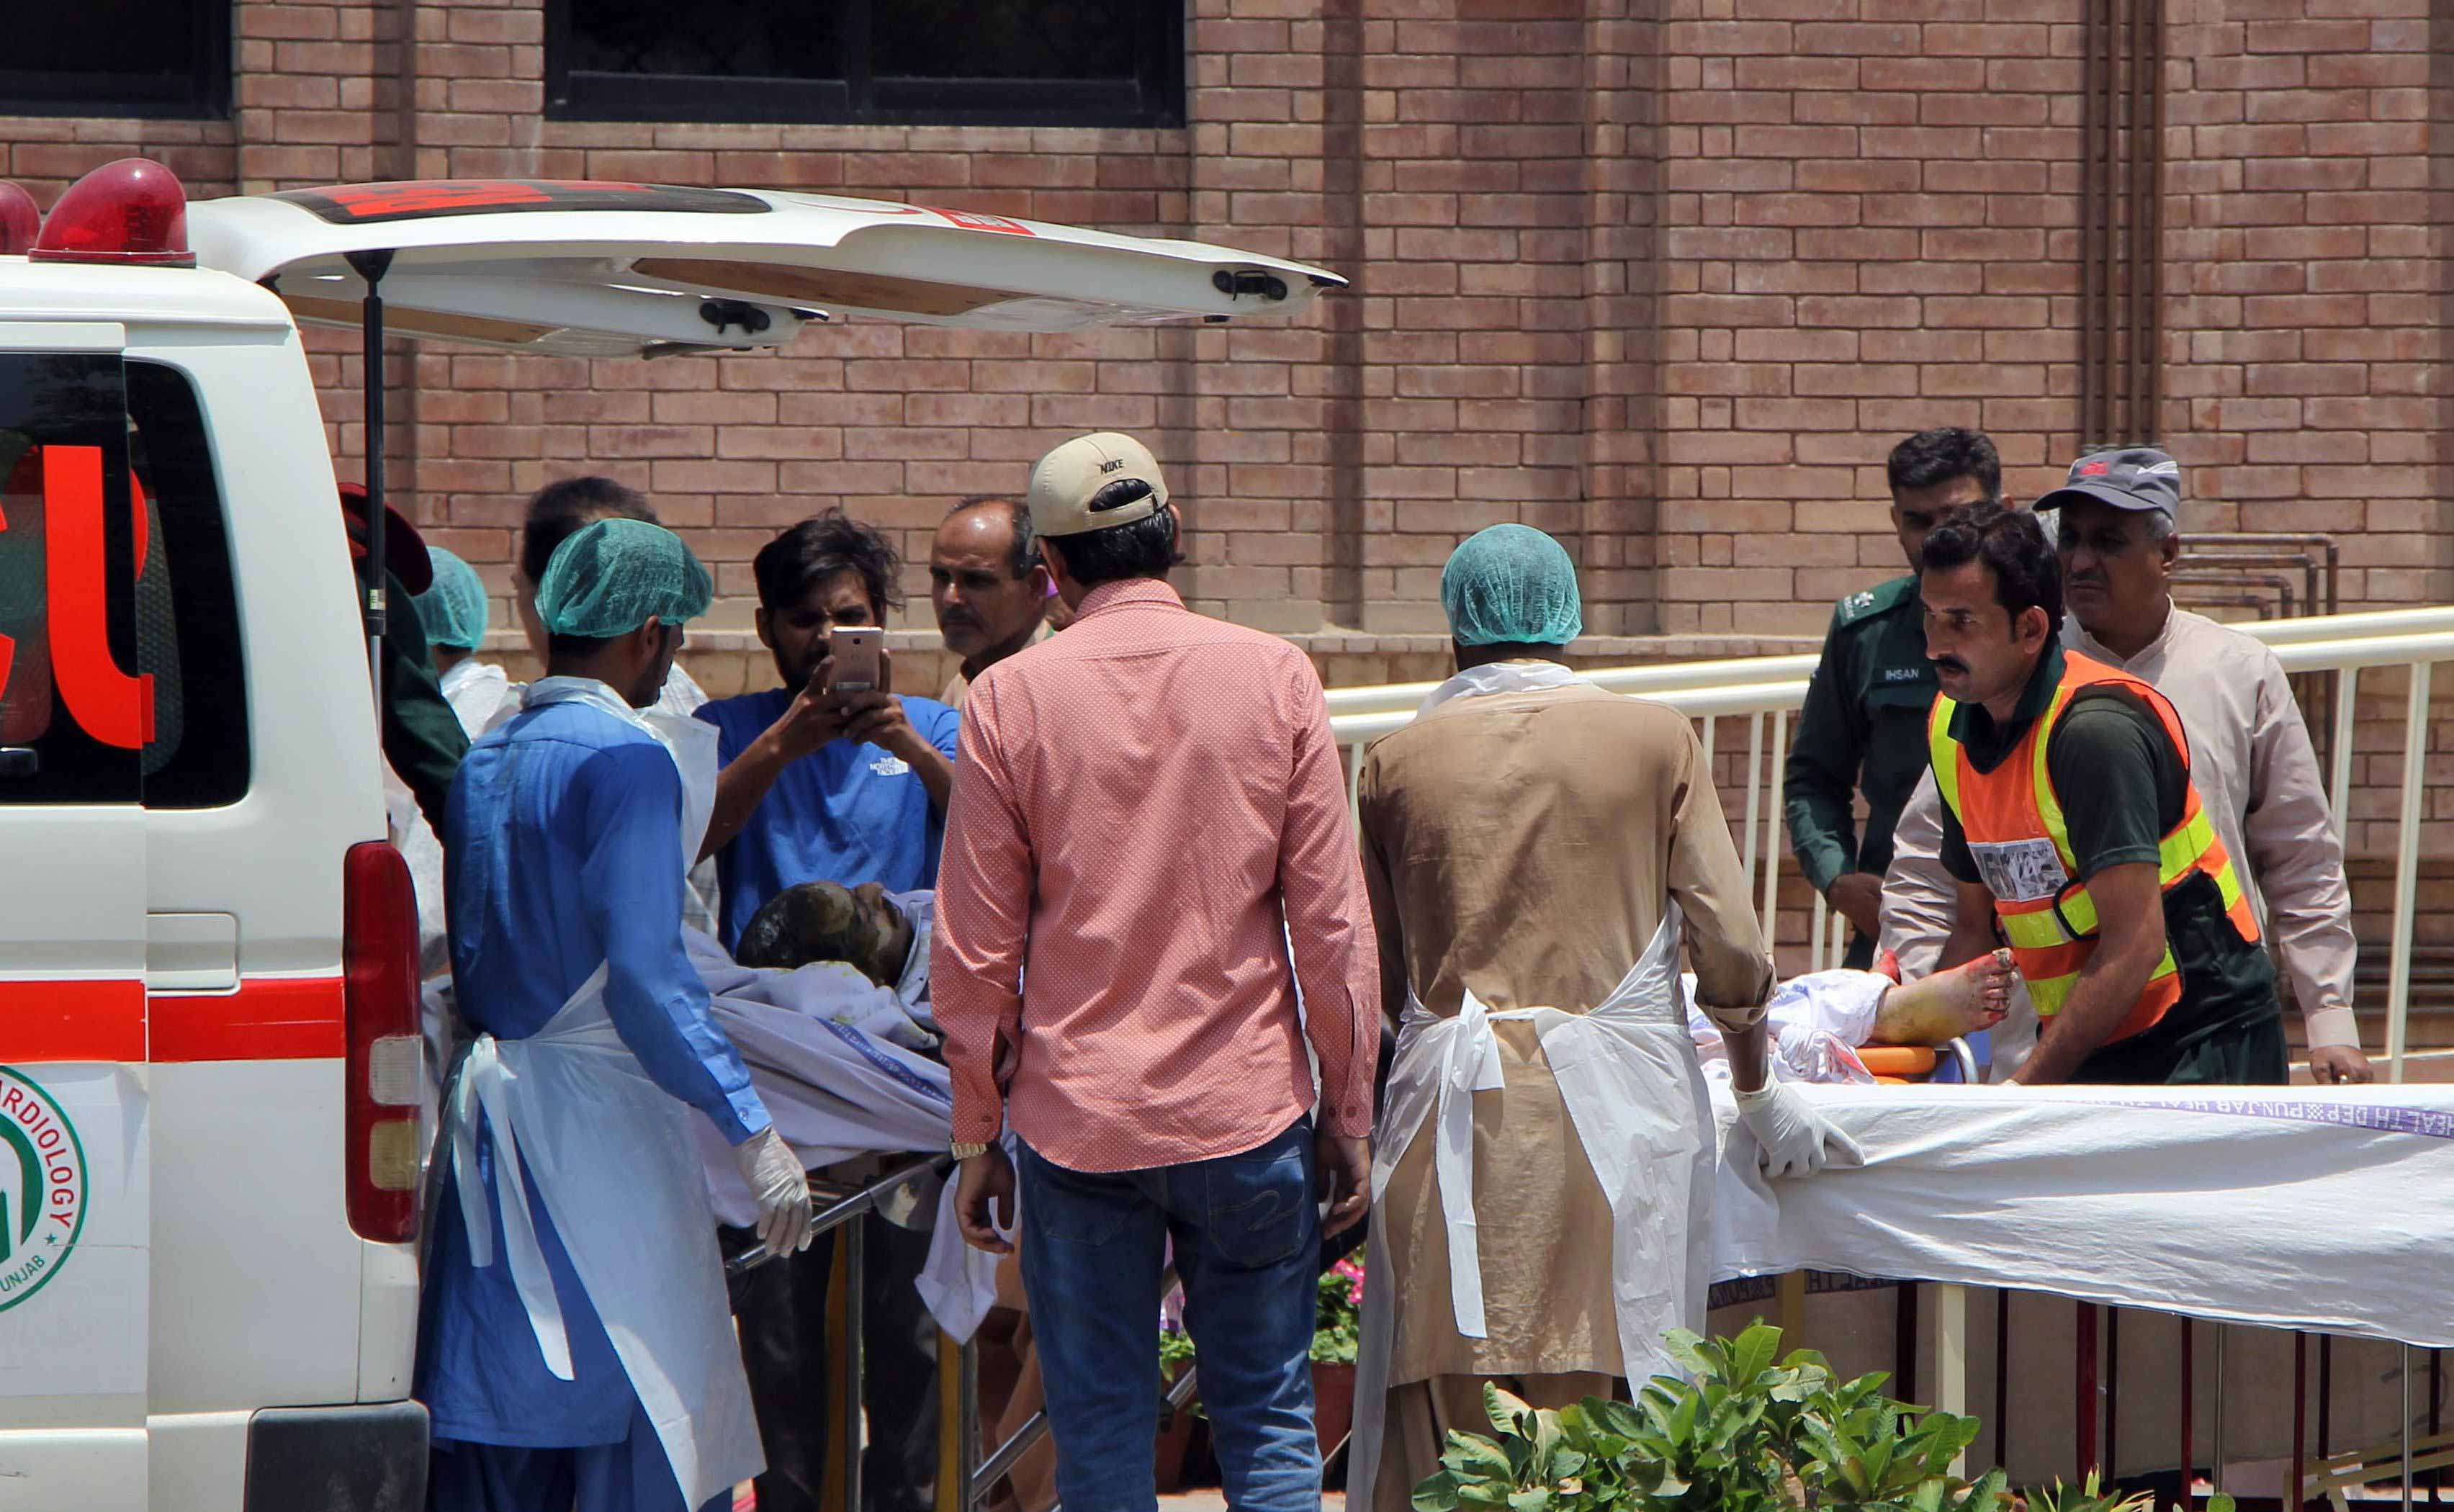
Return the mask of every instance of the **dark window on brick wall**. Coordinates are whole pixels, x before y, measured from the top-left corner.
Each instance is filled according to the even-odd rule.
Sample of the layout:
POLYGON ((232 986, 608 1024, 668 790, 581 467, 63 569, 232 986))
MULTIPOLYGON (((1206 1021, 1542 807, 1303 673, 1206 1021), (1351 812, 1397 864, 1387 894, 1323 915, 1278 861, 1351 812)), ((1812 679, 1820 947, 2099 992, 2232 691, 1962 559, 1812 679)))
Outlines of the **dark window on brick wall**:
POLYGON ((548 115, 574 119, 996 125, 1170 126, 1183 122, 1183 0, 547 0, 548 115))
POLYGON ((8 6, 4 44, 0 44, 0 113, 157 118, 217 118, 230 113, 232 0, 26 0, 8 6))

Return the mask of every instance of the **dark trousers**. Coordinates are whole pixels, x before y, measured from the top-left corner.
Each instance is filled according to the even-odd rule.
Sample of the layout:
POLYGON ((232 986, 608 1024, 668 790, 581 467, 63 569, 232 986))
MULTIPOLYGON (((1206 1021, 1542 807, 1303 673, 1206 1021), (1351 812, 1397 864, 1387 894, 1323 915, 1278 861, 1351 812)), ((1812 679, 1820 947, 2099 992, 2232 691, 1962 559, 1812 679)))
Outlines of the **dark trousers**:
MULTIPOLYGON (((754 1481, 760 1512, 820 1512, 827 1447, 835 1413, 829 1383, 826 1305, 836 1231, 819 1235, 807 1251, 765 1263, 732 1280, 733 1305, 768 1469, 754 1481)), ((931 1236, 902 1228, 873 1213, 855 1220, 864 1225, 863 1305, 864 1402, 869 1444, 862 1458, 863 1512, 927 1512, 933 1503, 937 1454, 936 1329, 914 1284, 925 1263, 931 1236)), ((727 1254, 754 1245, 753 1231, 726 1228, 720 1234, 727 1254)))
POLYGON ((2069 1079, 2075 1083, 2123 1085, 2283 1085, 2288 1081, 2288 1049, 2280 1011, 2211 1024, 2189 1025, 2184 1002, 2146 1031, 2100 1048, 2082 1061, 2069 1079))

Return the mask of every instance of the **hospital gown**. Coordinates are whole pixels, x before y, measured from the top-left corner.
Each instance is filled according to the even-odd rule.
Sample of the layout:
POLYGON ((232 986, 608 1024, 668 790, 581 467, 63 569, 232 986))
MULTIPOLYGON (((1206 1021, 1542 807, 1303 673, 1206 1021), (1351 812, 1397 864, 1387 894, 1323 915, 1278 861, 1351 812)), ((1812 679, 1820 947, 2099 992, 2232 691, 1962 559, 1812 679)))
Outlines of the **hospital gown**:
MULTIPOLYGON (((672 758, 652 737, 599 709, 565 702, 520 715, 473 746, 453 789, 447 825, 452 953, 461 1012, 473 1030, 510 1039, 536 1034, 598 968, 607 963, 606 1012, 654 1083, 703 1113, 732 1144, 769 1125, 741 1060, 710 1018, 706 991, 681 946, 680 782, 672 758)), ((568 1330, 574 1379, 563 1381, 548 1372, 506 1263, 473 1266, 458 1200, 448 1173, 435 1214, 422 1302, 415 1396, 429 1406, 435 1440, 534 1448, 654 1442, 632 1387, 533 1184, 528 1201, 568 1330)), ((497 1257, 506 1254, 491 1137, 481 1133, 478 1155, 497 1257)))

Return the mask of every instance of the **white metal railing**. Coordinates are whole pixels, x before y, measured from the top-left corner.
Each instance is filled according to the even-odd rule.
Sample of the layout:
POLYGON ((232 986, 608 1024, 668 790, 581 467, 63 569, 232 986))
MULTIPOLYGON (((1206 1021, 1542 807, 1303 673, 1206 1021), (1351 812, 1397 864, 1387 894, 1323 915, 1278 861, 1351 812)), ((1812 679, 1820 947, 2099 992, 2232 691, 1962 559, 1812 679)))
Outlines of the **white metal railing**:
MULTIPOLYGON (((2332 675, 2329 794, 2341 834, 2351 791, 2358 686, 2363 671, 2403 667, 2409 671, 2395 839, 2395 874, 2385 1047, 2390 1081, 2404 1076, 2432 666, 2454 658, 2454 605, 2429 607, 2243 623, 2234 627, 2273 648, 2287 674, 2332 675)), ((1737 837, 1767 940, 1778 938, 1780 870, 1788 849, 1780 807, 1792 714, 1800 706, 1817 656, 1800 655, 1599 669, 1583 674, 1598 686, 1668 704, 1695 720, 1708 757, 1720 755, 1716 738, 1721 722, 1746 720, 1742 802, 1738 806, 1737 837)), ((1438 684, 1410 683, 1333 690, 1328 695, 1334 731, 1346 757, 1350 785, 1358 774, 1360 751, 1367 743, 1412 721, 1416 707, 1438 684)), ((1817 896, 1804 921, 1811 962, 1836 965, 1845 948, 1846 927, 1817 896)))

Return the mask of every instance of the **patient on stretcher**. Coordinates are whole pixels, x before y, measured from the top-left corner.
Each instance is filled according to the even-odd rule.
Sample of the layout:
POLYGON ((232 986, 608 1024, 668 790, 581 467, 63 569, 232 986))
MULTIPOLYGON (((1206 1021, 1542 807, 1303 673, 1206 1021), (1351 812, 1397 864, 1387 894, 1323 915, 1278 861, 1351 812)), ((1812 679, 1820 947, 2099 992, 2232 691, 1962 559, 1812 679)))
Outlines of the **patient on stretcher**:
MULTIPOLYGON (((1875 1079, 1856 1052, 1866 1045, 1937 1046, 1990 1028, 2002 1019, 2015 973, 2007 950, 1997 952, 1903 984, 1881 972, 1843 970, 1811 973, 1778 985, 1766 1009, 1778 1074, 1794 1080, 1868 1083, 1875 1079)), ((1688 1027, 1700 1058, 1708 1066, 1724 1062, 1720 1032, 1694 1007, 1691 978, 1688 1027)))
POLYGON ((906 1049, 936 1057, 939 1038, 928 998, 929 944, 934 919, 934 892, 891 893, 874 882, 849 888, 832 881, 815 881, 787 888, 768 900, 746 926, 733 958, 742 967, 794 971, 830 965, 844 978, 846 987, 831 1018, 857 1025, 906 1049))

